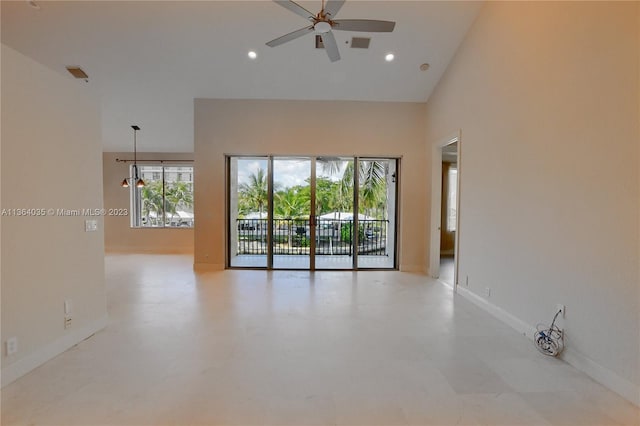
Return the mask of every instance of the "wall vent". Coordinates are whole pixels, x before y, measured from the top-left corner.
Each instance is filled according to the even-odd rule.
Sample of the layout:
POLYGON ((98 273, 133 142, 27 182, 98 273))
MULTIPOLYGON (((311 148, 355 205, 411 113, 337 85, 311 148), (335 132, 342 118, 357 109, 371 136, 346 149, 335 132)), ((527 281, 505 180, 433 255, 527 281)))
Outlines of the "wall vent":
POLYGON ((88 80, 88 76, 80 67, 76 66, 67 66, 66 68, 71 75, 78 79, 82 79, 86 81, 88 80))
POLYGON ((351 43, 351 48, 355 48, 368 49, 369 47, 370 42, 370 38, 357 37, 353 37, 351 43))

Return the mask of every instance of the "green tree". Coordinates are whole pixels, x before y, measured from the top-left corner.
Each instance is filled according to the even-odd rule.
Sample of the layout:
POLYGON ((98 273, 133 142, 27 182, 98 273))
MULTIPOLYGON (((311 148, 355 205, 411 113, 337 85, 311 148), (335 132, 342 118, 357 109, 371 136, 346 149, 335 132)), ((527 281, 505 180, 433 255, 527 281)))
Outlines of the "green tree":
POLYGON ((265 172, 261 167, 256 172, 250 174, 248 183, 242 183, 239 187, 240 204, 243 208, 259 212, 261 218, 268 201, 268 185, 265 172))
POLYGON ((303 187, 297 186, 280 191, 275 194, 274 213, 275 217, 280 218, 289 218, 294 219, 309 215, 309 196, 308 191, 304 191, 303 187))
MULTIPOLYGON (((358 174, 359 188, 359 202, 360 206, 365 212, 374 214, 379 217, 378 211, 381 210, 383 219, 386 206, 386 194, 387 188, 386 181, 388 173, 388 164, 386 161, 374 160, 361 160, 359 163, 358 174)), ((333 189, 337 192, 333 195, 335 201, 333 207, 336 211, 352 210, 354 175, 354 161, 349 161, 344 165, 345 160, 335 159, 322 159, 320 162, 322 170, 331 175, 339 176, 338 185, 333 189)))
POLYGON ((162 219, 164 213, 163 190, 162 181, 148 181, 145 186, 140 189, 142 216, 144 218, 147 225, 158 225, 162 219))
POLYGON ((165 185, 165 213, 171 214, 170 221, 173 221, 175 215, 179 209, 184 210, 191 211, 193 206, 193 194, 192 185, 188 182, 172 182, 165 185))
POLYGON ((309 199, 310 197, 308 185, 306 186, 297 186, 285 189, 277 192, 274 197, 274 215, 276 220, 281 219, 286 223, 288 234, 288 243, 290 247, 292 246, 293 228, 297 218, 301 224, 306 227, 306 219, 310 213, 309 206, 309 199))
POLYGON ((359 177, 359 186, 360 184, 359 195, 360 205, 368 216, 379 216, 378 211, 382 205, 383 208, 383 219, 384 217, 384 207, 386 204, 386 178, 388 171, 388 163, 374 160, 370 161, 365 160, 360 162, 359 177))

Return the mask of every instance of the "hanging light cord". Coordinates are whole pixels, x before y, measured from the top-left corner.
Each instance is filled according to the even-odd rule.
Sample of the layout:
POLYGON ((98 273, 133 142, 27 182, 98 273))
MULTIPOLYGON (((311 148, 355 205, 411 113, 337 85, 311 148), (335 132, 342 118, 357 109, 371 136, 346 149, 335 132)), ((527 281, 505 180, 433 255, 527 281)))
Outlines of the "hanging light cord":
POLYGON ((137 126, 132 126, 134 130, 134 163, 133 167, 134 175, 133 177, 135 182, 137 183, 138 179, 137 158, 137 130, 138 130, 137 126))
POLYGON ((124 179, 121 184, 122 187, 127 188, 131 185, 135 184, 136 188, 141 188, 145 186, 144 182, 139 176, 137 164, 137 131, 141 129, 136 125, 132 125, 134 132, 134 153, 133 176, 128 178, 124 179))

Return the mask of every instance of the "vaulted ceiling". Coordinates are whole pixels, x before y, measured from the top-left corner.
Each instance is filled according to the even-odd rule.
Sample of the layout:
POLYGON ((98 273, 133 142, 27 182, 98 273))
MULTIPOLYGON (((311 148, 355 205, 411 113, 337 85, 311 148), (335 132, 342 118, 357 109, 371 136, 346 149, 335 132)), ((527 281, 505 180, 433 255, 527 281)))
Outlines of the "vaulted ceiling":
MULTIPOLYGON (((266 47, 265 42, 308 25, 304 19, 270 1, 36 1, 39 8, 32 7, 27 0, 1 1, 1 38, 3 43, 71 78, 64 66, 79 65, 89 74, 89 82, 78 81, 96 92, 101 101, 104 151, 130 151, 132 141, 130 124, 139 124, 139 149, 143 151, 189 152, 193 150, 193 98, 214 98, 392 101, 425 102, 442 75, 481 7, 482 2, 434 1, 368 1, 348 0, 338 14, 339 19, 375 19, 396 21, 393 33, 363 33, 334 31, 342 59, 331 64, 323 50, 315 49, 313 36, 309 35, 274 48, 266 47), (349 48, 353 36, 371 37, 369 50, 349 48), (246 55, 250 49, 257 52, 257 59, 252 60, 246 55), (383 56, 394 52, 395 60, 387 63, 383 56), (422 63, 431 65, 427 71, 419 70, 422 63)), ((321 8, 321 1, 300 1, 301 5, 314 13, 321 8)))

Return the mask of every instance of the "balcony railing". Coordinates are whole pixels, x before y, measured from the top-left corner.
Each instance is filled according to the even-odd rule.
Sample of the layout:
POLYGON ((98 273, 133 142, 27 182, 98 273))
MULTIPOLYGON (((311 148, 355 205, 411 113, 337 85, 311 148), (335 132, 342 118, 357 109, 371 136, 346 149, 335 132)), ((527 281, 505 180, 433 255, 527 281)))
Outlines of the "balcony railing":
MULTIPOLYGON (((308 255, 311 237, 309 220, 297 219, 273 219, 273 255, 308 255)), ((315 240, 316 244, 316 255, 353 255, 353 220, 331 220, 317 219, 315 240)), ((268 219, 237 219, 237 255, 267 255, 268 219)), ((358 220, 358 255, 387 255, 387 244, 388 220, 358 220)))

